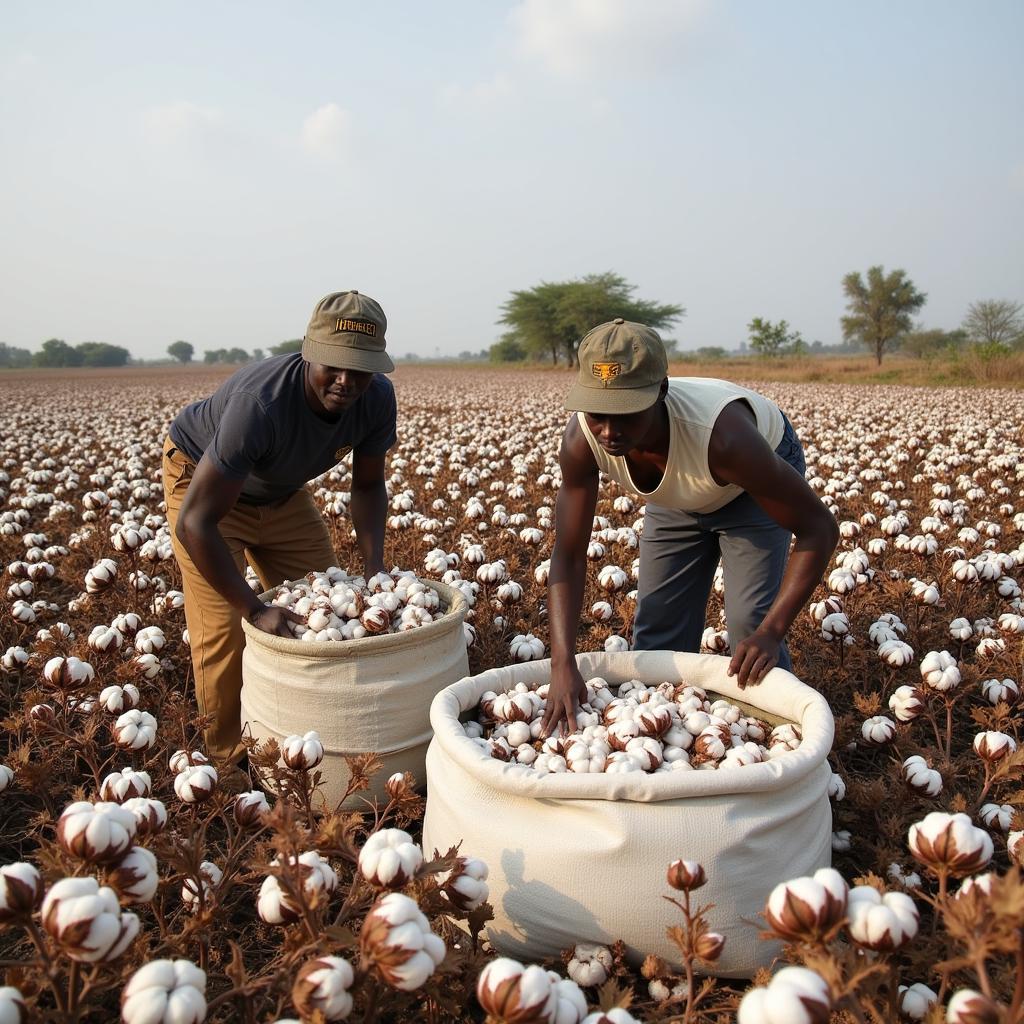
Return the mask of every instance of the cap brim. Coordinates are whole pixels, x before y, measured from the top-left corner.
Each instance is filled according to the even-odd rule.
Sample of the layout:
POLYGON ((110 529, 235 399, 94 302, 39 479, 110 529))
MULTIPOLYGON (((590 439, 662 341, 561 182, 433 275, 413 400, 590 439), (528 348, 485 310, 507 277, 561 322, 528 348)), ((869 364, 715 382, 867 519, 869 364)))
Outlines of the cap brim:
POLYGON ((603 415, 623 415, 644 411, 653 405, 658 399, 661 388, 661 381, 639 388, 610 388, 585 386, 578 381, 571 389, 564 402, 564 406, 567 411, 580 412, 603 415))
POLYGON ((385 351, 374 351, 342 345, 317 342, 305 337, 302 347, 302 355, 305 360, 335 368, 371 372, 390 373, 394 371, 395 367, 393 362, 385 351))

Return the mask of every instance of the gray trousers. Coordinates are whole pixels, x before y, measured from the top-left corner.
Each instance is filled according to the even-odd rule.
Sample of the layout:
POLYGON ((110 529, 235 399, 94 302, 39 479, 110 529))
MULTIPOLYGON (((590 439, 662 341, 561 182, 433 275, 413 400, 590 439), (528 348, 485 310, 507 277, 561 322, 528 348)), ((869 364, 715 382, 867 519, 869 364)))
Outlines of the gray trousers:
MULTIPOLYGON (((778 593, 789 552, 792 534, 767 515, 750 495, 745 492, 721 508, 703 515, 647 504, 640 546, 638 591, 639 599, 634 622, 634 649, 698 652, 705 624, 707 604, 719 559, 723 565, 726 619, 732 649, 760 625, 778 593)), ((802 447, 787 417, 784 434, 775 452, 803 475, 806 466, 802 447)), ((778 666, 791 670, 791 657, 784 642, 780 648, 778 666)))

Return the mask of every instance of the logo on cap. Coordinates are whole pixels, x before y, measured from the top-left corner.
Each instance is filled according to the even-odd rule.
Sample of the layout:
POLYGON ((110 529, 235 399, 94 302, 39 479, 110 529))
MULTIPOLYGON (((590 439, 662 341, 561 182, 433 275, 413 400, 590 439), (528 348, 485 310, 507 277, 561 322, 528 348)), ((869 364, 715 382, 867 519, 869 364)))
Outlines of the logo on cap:
POLYGON ((607 387, 608 383, 620 375, 622 368, 622 364, 617 362, 597 362, 592 365, 592 375, 600 380, 607 387))
POLYGON ((377 325, 371 322, 340 317, 336 321, 335 333, 352 332, 365 334, 371 337, 375 337, 377 333, 377 325))

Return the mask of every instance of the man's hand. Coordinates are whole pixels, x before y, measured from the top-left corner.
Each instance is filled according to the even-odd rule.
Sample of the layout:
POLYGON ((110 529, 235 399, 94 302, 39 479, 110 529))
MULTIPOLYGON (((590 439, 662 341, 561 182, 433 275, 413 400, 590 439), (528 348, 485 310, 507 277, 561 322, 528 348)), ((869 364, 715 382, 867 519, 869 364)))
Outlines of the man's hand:
POLYGON ((729 676, 737 676, 740 689, 759 684, 770 670, 777 665, 781 641, 765 631, 758 630, 739 643, 730 661, 727 672, 729 676))
POLYGON ((257 628, 270 634, 294 639, 294 635, 288 626, 289 622, 300 624, 304 624, 306 620, 300 615, 290 609, 281 606, 264 604, 246 616, 249 622, 257 628))
POLYGON ((585 682, 574 660, 562 666, 552 665, 549 689, 541 729, 541 737, 546 738, 557 729, 562 733, 567 726, 568 732, 575 732, 577 728, 576 714, 579 704, 586 700, 587 692, 585 682))

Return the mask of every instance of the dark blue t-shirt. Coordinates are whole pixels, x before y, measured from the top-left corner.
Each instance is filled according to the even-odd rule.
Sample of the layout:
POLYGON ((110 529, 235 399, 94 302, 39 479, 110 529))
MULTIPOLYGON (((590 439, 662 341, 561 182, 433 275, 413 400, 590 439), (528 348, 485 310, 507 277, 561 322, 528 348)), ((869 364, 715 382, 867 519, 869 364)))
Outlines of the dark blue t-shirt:
POLYGON ((178 414, 169 430, 171 440, 196 464, 204 454, 220 472, 233 479, 245 479, 240 499, 254 505, 281 501, 342 460, 351 451, 366 455, 384 455, 396 441, 396 404, 393 386, 385 376, 376 373, 366 393, 335 421, 320 418, 309 405, 304 388, 305 363, 299 352, 256 361, 234 373, 212 396, 189 405, 178 414))

